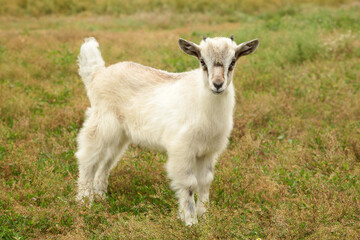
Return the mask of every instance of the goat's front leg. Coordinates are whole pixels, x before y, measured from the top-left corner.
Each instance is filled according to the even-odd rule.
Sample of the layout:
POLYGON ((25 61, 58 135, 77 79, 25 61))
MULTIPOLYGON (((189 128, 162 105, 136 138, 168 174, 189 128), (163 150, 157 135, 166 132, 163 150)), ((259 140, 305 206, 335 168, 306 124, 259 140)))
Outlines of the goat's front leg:
POLYGON ((189 155, 188 153, 180 154, 177 150, 176 155, 170 152, 168 161, 166 166, 167 168, 168 176, 171 181, 171 185, 172 189, 176 192, 176 196, 179 202, 179 212, 180 218, 184 221, 186 225, 192 225, 197 223, 197 218, 195 208, 194 194, 196 190, 197 186, 197 181, 196 177, 194 173, 195 155, 189 155))
POLYGON ((198 184, 198 192, 196 206, 196 210, 197 214, 199 217, 203 215, 206 211, 205 205, 209 202, 209 189, 214 177, 213 173, 214 167, 216 160, 215 156, 209 155, 208 156, 204 156, 196 158, 196 176, 198 184))

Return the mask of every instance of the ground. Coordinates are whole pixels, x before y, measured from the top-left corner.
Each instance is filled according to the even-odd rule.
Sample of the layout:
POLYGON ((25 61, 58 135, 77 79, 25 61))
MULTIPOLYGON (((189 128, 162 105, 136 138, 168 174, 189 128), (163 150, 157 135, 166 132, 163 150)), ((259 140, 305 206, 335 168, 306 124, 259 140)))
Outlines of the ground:
POLYGON ((349 1, 313 1, 307 4, 297 4, 295 0, 285 4, 280 1, 254 1, 247 6, 245 1, 225 1, 220 5, 215 1, 208 1, 210 5, 189 4, 193 1, 136 1, 137 9, 125 0, 123 8, 116 8, 116 1, 97 1, 93 5, 68 0, 64 1, 40 1, 33 5, 25 1, 4 2, 0 9, 0 124, 0 238, 11 239, 266 239, 360 239, 360 4, 349 1), (166 155, 132 146, 110 176, 109 193, 106 200, 96 200, 91 207, 78 205, 74 200, 78 171, 75 157, 76 137, 84 119, 84 112, 89 105, 82 81, 78 75, 76 59, 84 38, 90 36, 97 37, 106 64, 127 60, 169 71, 180 72, 199 67, 199 62, 181 52, 176 43, 179 37, 200 43, 203 34, 209 37, 233 35, 237 43, 257 38, 261 41, 256 53, 240 59, 235 69, 236 109, 234 116, 234 128, 228 148, 219 158, 212 187, 208 214, 196 226, 186 227, 177 218, 177 204, 164 169, 166 155))

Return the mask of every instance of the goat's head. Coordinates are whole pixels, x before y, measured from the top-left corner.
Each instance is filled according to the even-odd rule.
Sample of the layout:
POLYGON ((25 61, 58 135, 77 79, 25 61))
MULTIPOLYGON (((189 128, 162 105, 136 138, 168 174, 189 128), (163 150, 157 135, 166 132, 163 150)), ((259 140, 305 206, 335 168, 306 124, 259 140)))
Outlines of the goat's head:
POLYGON ((199 46, 194 43, 183 39, 179 39, 179 46, 187 54, 197 57, 199 61, 204 74, 205 83, 213 93, 218 94, 223 92, 228 87, 232 80, 233 74, 233 70, 238 59, 255 51, 259 44, 257 39, 242 43, 238 45, 233 41, 233 35, 229 38, 220 37, 214 38, 208 38, 204 37, 199 46))

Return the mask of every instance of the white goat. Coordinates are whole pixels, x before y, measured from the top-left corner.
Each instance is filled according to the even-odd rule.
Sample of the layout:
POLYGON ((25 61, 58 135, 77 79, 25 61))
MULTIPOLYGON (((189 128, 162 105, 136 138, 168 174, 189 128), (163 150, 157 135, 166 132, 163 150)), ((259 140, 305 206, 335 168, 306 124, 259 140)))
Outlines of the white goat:
POLYGON ((232 38, 204 38, 199 45, 179 38, 180 48, 186 53, 199 59, 201 67, 192 71, 181 73, 170 73, 130 62, 122 62, 106 67, 99 50, 97 41, 93 38, 86 39, 81 48, 79 58, 79 72, 84 82, 91 104, 86 113, 86 120, 78 136, 78 150, 76 154, 79 164, 78 201, 88 196, 91 200, 94 194, 104 195, 107 189, 109 173, 130 143, 166 151, 168 156, 166 167, 171 186, 179 201, 179 215, 186 225, 191 225, 197 222, 197 216, 201 216, 206 210, 204 204, 209 201, 209 190, 213 177, 214 165, 219 154, 225 150, 233 126, 234 92, 232 81, 234 67, 237 59, 242 56, 247 55, 255 51, 259 43, 257 39, 237 45, 232 38), (195 207, 194 194, 197 190, 197 202, 195 207))

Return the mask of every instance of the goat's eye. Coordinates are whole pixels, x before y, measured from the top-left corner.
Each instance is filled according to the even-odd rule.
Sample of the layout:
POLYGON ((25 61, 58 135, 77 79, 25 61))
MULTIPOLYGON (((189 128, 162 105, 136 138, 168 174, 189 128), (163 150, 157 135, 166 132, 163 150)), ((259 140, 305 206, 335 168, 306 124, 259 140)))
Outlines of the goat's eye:
POLYGON ((235 61, 232 61, 229 66, 229 71, 232 71, 235 65, 235 61))
POLYGON ((202 67, 206 70, 207 68, 206 64, 202 58, 200 61, 202 67))

